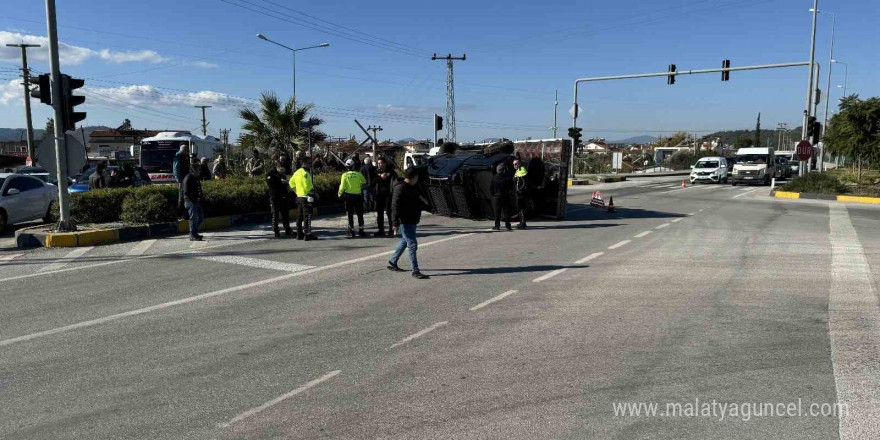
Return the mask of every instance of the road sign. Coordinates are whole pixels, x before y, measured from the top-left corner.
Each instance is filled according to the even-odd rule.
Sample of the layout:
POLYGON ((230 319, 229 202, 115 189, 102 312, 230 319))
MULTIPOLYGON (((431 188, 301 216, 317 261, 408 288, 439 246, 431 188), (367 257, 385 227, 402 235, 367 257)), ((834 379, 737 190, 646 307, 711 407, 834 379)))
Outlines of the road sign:
POLYGON ((576 104, 572 106, 568 113, 573 117, 576 118, 579 114, 581 112, 581 108, 576 104))
POLYGON ((622 152, 614 152, 612 156, 612 169, 619 171, 622 169, 623 165, 623 156, 622 152))
POLYGON ((798 158, 802 161, 806 161, 811 157, 812 153, 812 146, 810 142, 805 139, 797 144, 795 153, 798 158))
MULTIPOLYGON (((72 177, 79 174, 86 162, 85 155, 85 148, 81 142, 74 136, 66 134, 66 140, 67 152, 66 157, 67 161, 66 168, 66 176, 72 177)), ((55 141, 54 136, 49 135, 44 137, 37 147, 37 155, 40 165, 53 174, 57 174, 56 166, 55 141)))

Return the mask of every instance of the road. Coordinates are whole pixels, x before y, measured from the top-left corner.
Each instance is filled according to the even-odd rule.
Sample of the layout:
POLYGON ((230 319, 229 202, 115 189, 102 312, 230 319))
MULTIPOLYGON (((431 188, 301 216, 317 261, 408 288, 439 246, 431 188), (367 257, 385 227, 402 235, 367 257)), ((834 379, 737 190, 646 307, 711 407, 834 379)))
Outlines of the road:
POLYGON ((569 213, 564 221, 536 221, 528 231, 489 232, 490 223, 426 216, 420 229, 420 266, 432 279, 422 281, 384 269, 395 239, 344 239, 339 219, 321 220, 321 241, 272 240, 267 226, 215 233, 197 247, 180 238, 82 249, 7 250, 0 253, 0 439, 291 439, 320 438, 355 439, 816 438, 876 438, 880 418, 870 399, 879 393, 880 323, 876 296, 880 278, 880 210, 869 206, 769 199, 767 188, 710 185, 680 188, 680 179, 658 178, 571 189, 569 213), (696 406, 697 415, 630 415, 614 409, 627 404, 696 406), (746 412, 746 403, 798 404, 804 414, 793 417, 746 412), (616 214, 585 205, 596 188, 615 199, 616 214), (812 416, 806 412, 839 403, 848 405, 846 415, 812 416), (724 415, 699 413, 706 403, 727 405, 724 415), (731 402, 744 408, 733 416, 731 402))

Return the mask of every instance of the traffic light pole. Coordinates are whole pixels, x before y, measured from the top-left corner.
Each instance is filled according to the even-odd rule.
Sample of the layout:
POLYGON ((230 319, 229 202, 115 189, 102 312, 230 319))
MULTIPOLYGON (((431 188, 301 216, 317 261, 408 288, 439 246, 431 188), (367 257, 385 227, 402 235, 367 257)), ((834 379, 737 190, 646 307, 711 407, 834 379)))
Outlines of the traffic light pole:
MULTIPOLYGON (((814 70, 810 67, 808 78, 808 88, 806 96, 806 104, 803 117, 802 140, 806 140, 808 136, 808 121, 811 114, 811 108, 813 99, 814 87, 814 70)), ((818 0, 814 0, 814 5, 812 11, 812 28, 811 35, 810 66, 815 62, 816 37, 817 21, 819 11, 818 6, 818 0)), ((808 166, 809 162, 799 161, 799 175, 802 176, 808 172, 808 166)))
MULTIPOLYGON (((629 79, 657 77, 668 77, 673 76, 741 71, 810 66, 813 62, 800 62, 782 63, 736 67, 704 69, 680 70, 651 73, 595 77, 582 78, 574 80, 574 109, 572 123, 572 128, 577 128, 578 108, 578 85, 583 82, 592 82, 629 79)), ((570 161, 570 176, 574 179, 574 162, 576 146, 573 144, 570 161)), ((808 99, 808 109, 805 113, 809 111, 809 96, 808 99)), ((803 125, 806 127, 806 118, 803 125)))
POLYGON ((62 80, 60 71, 57 30, 55 4, 55 0, 46 0, 47 25, 49 44, 52 103, 54 110, 54 130, 56 153, 56 164, 57 186, 59 195, 58 202, 60 213, 57 228, 58 232, 74 231, 76 226, 71 223, 67 175, 66 141, 64 129, 64 104, 62 100, 62 80))

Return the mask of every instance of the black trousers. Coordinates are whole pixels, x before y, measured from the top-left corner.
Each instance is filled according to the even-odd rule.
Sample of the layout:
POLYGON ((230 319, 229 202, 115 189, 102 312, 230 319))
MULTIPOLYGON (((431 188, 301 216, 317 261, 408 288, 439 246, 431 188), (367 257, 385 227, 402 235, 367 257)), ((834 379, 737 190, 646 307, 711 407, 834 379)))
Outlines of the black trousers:
POLYGON ((270 205, 272 213, 272 218, 273 230, 276 235, 280 233, 279 226, 279 220, 282 224, 286 234, 291 235, 292 231, 290 225, 288 199, 286 198, 270 198, 270 205))
POLYGON ((506 228, 510 229, 511 227, 510 220, 509 197, 493 196, 492 203, 494 214, 495 228, 500 228, 500 223, 503 216, 506 228))
POLYGON ((296 198, 298 212, 297 219, 297 232, 298 236, 307 235, 312 235, 311 225, 312 209, 312 204, 308 202, 307 197, 298 197, 296 198))
POLYGON ((526 218, 527 198, 523 195, 517 195, 516 199, 518 215, 519 219, 519 224, 522 226, 526 226, 526 218))
POLYGON ((393 229, 393 223, 391 211, 391 194, 377 194, 375 199, 376 207, 378 230, 380 233, 384 232, 384 220, 386 216, 388 217, 389 230, 393 229))
POLYGON ((362 195, 346 194, 344 203, 348 218, 348 223, 350 231, 354 229, 354 214, 357 214, 359 229, 363 229, 364 223, 364 200, 362 195))

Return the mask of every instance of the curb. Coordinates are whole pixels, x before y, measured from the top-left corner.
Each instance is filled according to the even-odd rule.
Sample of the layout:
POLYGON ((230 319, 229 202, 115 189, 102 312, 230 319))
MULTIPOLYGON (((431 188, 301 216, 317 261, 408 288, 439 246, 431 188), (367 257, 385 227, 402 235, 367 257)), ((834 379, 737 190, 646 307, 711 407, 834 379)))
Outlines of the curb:
POLYGON ((843 195, 808 193, 803 193, 783 191, 773 191, 772 195, 777 198, 796 199, 825 200, 842 202, 872 204, 880 204, 880 197, 853 196, 843 195))
MULTIPOLYGON (((78 247, 102 245, 179 235, 188 233, 189 221, 180 221, 136 226, 65 233, 40 232, 23 229, 15 233, 17 248, 50 247, 78 247)), ((271 221, 271 213, 253 213, 247 214, 206 218, 199 231, 218 230, 240 225, 259 223, 271 221)), ((313 207, 312 211, 314 216, 320 216, 341 213, 342 209, 337 206, 313 207)), ((291 218, 295 218, 298 214, 298 209, 291 209, 289 213, 291 218)))

